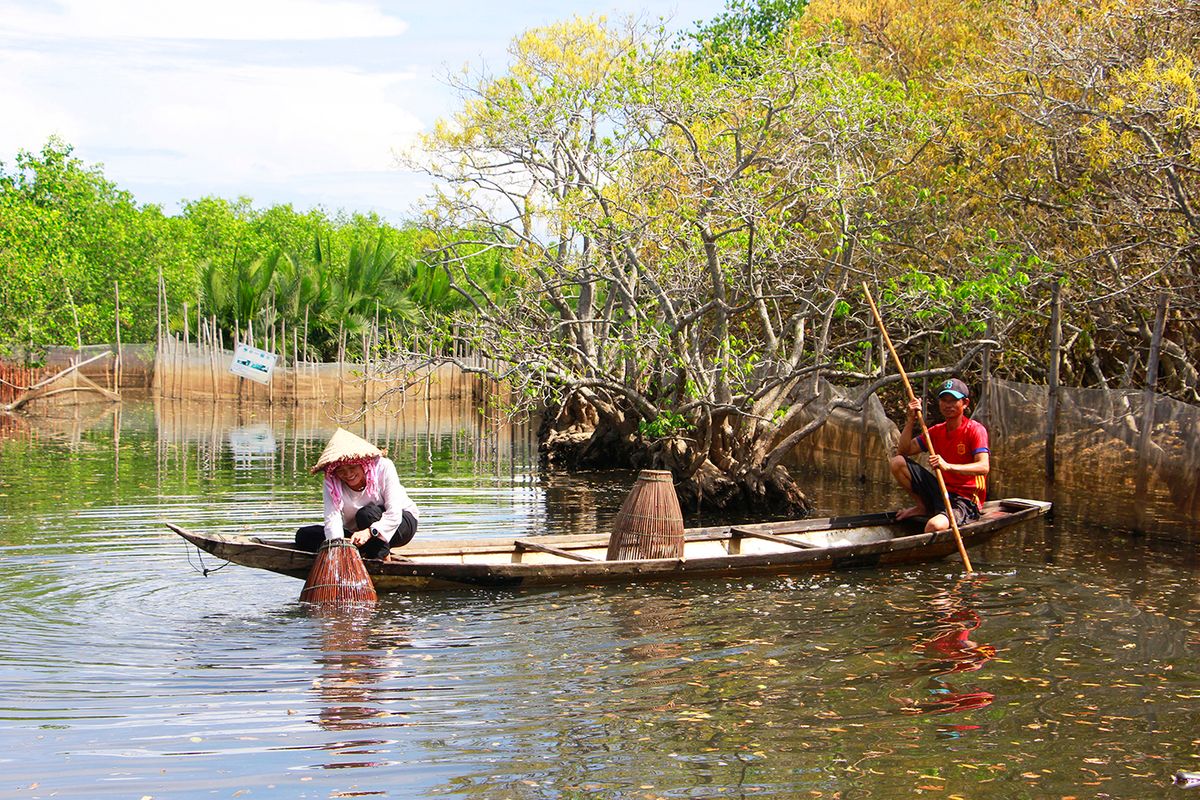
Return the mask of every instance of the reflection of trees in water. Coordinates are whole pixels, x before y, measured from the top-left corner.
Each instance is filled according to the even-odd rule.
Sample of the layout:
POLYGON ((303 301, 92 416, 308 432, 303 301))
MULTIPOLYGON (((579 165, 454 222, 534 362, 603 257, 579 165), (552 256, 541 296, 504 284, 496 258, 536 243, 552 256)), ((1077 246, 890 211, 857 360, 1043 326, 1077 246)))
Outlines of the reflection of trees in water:
POLYGON ((1113 756, 1113 774, 1125 769, 1115 738, 1080 732, 1101 724, 1134 741, 1129 757, 1164 746, 1177 755, 1188 751, 1175 733, 1186 723, 1186 706, 1173 698, 1191 691, 1194 675, 1177 622, 1169 659, 1148 662, 1136 633, 1148 624, 1124 599, 1107 595, 1111 580, 1081 592, 1078 574, 1031 580, 1038 570, 952 582, 937 568, 737 582, 706 581, 523 594, 507 609, 523 621, 515 636, 489 640, 495 655, 468 688, 478 690, 487 672, 487 693, 474 692, 470 720, 481 714, 488 724, 438 729, 433 748, 466 766, 430 793, 476 798, 603 797, 787 797, 916 796, 929 775, 944 774, 951 783, 945 794, 984 798, 1006 776, 1052 768, 1053 797, 1071 794, 1072 770, 1092 755, 1113 756), (971 748, 948 750, 933 738, 977 737, 971 748), (1061 725, 1052 745, 1031 743, 1047 725, 1061 725), (948 763, 978 765, 980 769, 944 770, 948 763))
POLYGON ((101 402, 70 403, 51 399, 36 402, 19 413, 0 412, 0 441, 50 442, 66 444, 72 448, 80 446, 86 434, 92 431, 110 429, 114 430, 119 439, 119 425, 121 405, 105 401, 101 402))
POLYGON ((607 473, 591 475, 569 475, 561 472, 547 471, 542 475, 542 486, 545 498, 545 512, 544 533, 566 532, 575 533, 607 533, 611 531, 612 520, 624 497, 629 491, 634 476, 628 473, 607 473))
POLYGON ((778 591, 765 592, 748 585, 685 584, 599 589, 582 616, 593 621, 573 635, 585 634, 580 642, 561 638, 542 645, 555 655, 527 668, 538 675, 519 684, 514 706, 529 724, 513 719, 487 737, 498 744, 490 770, 461 777, 452 790, 470 797, 543 797, 527 780, 564 791, 612 793, 603 796, 636 796, 639 785, 656 787, 646 796, 669 796, 683 786, 694 796, 745 796, 761 791, 797 796, 842 789, 849 766, 833 744, 851 728, 868 729, 893 713, 861 644, 837 632, 861 612, 851 594, 829 606, 814 608, 807 593, 788 582, 774 582, 778 591))
POLYGON ((676 666, 653 665, 654 660, 674 657, 683 653, 683 646, 676 637, 689 626, 691 619, 691 600, 686 597, 656 597, 651 595, 616 597, 610 609, 611 616, 624 643, 618 651, 632 663, 645 663, 648 669, 638 675, 638 682, 653 682, 666 678, 679 670, 676 666))

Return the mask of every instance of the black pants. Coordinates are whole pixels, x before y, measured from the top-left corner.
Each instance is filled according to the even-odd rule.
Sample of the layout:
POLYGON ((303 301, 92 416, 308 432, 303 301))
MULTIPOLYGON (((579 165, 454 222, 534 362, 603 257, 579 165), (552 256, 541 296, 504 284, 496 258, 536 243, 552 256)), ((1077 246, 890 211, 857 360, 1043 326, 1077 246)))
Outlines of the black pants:
MULTIPOLYGON (((408 543, 415 535, 418 521, 410 512, 404 511, 403 519, 394 536, 390 545, 374 535, 360 549, 361 557, 381 560, 387 557, 392 547, 401 547, 408 543)), ((314 552, 318 550, 325 541, 324 524, 302 526, 296 531, 295 542, 298 548, 314 552)), ((369 504, 358 510, 355 516, 356 529, 343 531, 347 538, 356 530, 366 529, 380 520, 384 512, 384 508, 377 504, 369 504)))
MULTIPOLYGON (((945 505, 936 476, 927 469, 908 457, 907 461, 911 483, 914 493, 920 497, 930 516, 945 513, 945 505)), ((957 525, 980 518, 980 510, 973 500, 948 491, 949 497, 957 525)))

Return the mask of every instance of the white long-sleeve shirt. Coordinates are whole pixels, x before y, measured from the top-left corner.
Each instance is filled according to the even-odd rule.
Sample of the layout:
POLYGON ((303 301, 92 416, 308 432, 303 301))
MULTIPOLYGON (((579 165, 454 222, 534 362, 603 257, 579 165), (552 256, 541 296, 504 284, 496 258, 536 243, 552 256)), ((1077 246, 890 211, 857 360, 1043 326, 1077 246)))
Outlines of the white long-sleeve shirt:
POLYGON ((390 543, 398 527, 403 521, 403 512, 408 511, 415 519, 419 518, 418 508, 401 485, 394 462, 383 456, 379 461, 379 484, 372 493, 366 486, 362 491, 355 491, 341 481, 342 504, 340 509, 336 506, 327 486, 323 487, 325 540, 344 538, 345 529, 355 530, 355 517, 359 509, 371 503, 380 504, 385 510, 381 519, 372 526, 383 539, 390 543))

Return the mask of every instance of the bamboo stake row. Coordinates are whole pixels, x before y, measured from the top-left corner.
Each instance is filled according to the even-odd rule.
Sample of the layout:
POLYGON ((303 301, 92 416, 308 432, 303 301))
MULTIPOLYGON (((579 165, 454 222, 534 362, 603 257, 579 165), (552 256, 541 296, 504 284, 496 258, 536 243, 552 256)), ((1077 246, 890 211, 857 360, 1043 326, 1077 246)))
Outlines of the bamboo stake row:
MULTIPOLYGON (((224 400, 271 405, 314 401, 332 406, 335 415, 352 415, 379 402, 402 381, 411 384, 405 393, 429 399, 441 396, 486 398, 498 391, 494 381, 481 375, 467 373, 449 364, 423 369, 419 373, 388 378, 372 366, 383 362, 383 338, 378 327, 363 334, 360 344, 366 356, 360 363, 348 360, 347 333, 344 327, 339 331, 337 362, 306 361, 300 333, 293 327, 289 348, 285 326, 256 333, 252 322, 244 327, 235 322, 234 341, 228 343, 215 318, 197 316, 193 339, 190 313, 185 303, 183 331, 179 333, 161 334, 157 348, 153 386, 160 397, 224 400), (234 350, 238 341, 278 354, 271 381, 264 385, 229 373, 234 350)), ((496 367, 496 361, 466 352, 461 346, 455 348, 459 358, 471 365, 496 367)), ((422 343, 427 356, 432 357, 436 346, 430 338, 422 343)), ((163 316, 168 315, 163 298, 163 316)))

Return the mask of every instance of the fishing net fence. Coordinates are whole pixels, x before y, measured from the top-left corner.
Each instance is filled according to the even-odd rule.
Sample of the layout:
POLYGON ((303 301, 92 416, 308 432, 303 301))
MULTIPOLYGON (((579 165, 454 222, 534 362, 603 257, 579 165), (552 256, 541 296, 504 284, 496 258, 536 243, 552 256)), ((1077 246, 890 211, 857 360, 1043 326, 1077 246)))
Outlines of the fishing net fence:
MULTIPOLYGON (((972 417, 989 427, 993 469, 989 479, 991 497, 1020 495, 1052 498, 1072 505, 1080 513, 1118 528, 1163 531, 1200 539, 1200 408, 1154 393, 1093 388, 1059 388, 1054 438, 1049 435, 1050 395, 1048 387, 993 378, 980 390, 972 417), (1053 487, 1047 483, 1047 449, 1052 445, 1055 470, 1053 487)), ((798 445, 791 464, 871 481, 890 482, 888 459, 894 452, 904 412, 902 405, 886 410, 875 394, 860 409, 837 409, 824 426, 798 445)), ((837 399, 851 400, 853 391, 822 383, 819 388, 822 404, 837 399)), ((934 403, 929 423, 938 421, 934 403)))

